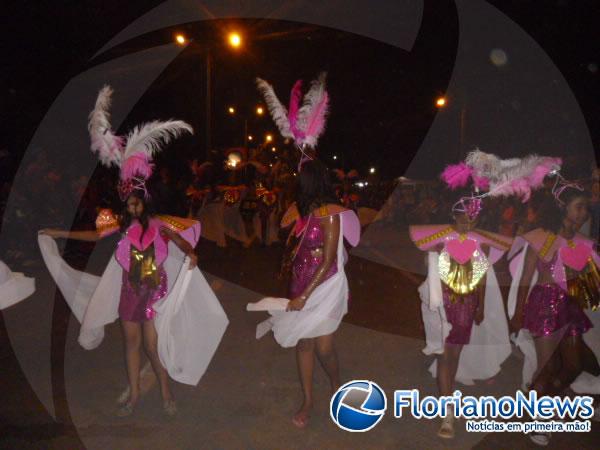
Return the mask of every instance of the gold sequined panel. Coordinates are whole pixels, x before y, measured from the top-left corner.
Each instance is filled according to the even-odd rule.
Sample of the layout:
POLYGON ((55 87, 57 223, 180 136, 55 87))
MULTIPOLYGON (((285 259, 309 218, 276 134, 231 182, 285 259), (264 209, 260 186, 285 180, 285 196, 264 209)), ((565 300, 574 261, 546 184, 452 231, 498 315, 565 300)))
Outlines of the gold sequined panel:
POLYGON ((425 238, 416 241, 415 244, 418 248, 430 242, 434 241, 443 237, 453 231, 453 229, 451 226, 444 229, 425 238))
POLYGON ((557 238, 557 234, 549 233, 541 249, 540 250, 539 255, 543 260, 551 248, 557 238))
POLYGON ((596 312, 600 304, 600 273, 592 257, 590 257, 584 269, 578 272, 568 266, 564 266, 567 278, 567 288, 569 296, 578 303, 582 309, 591 309, 596 312))
POLYGON ((506 250, 508 250, 511 246, 511 244, 507 242, 497 238, 496 236, 489 234, 483 230, 477 229, 477 233, 495 243, 506 250))
POLYGON ((466 264, 460 264, 450 257, 449 253, 444 249, 440 254, 438 260, 438 267, 440 278, 454 293, 461 295, 472 293, 489 268, 489 262, 483 253, 476 249, 471 259, 466 264))
POLYGON ((187 226, 182 223, 172 216, 169 216, 161 215, 156 217, 160 218, 159 219, 169 226, 169 228, 173 230, 174 231, 180 231, 185 229, 188 228, 187 226))
POLYGON ((159 283, 159 274, 155 259, 154 246, 152 245, 142 252, 131 245, 131 254, 129 276, 130 282, 136 286, 144 280, 150 281, 150 285, 156 287, 159 283))

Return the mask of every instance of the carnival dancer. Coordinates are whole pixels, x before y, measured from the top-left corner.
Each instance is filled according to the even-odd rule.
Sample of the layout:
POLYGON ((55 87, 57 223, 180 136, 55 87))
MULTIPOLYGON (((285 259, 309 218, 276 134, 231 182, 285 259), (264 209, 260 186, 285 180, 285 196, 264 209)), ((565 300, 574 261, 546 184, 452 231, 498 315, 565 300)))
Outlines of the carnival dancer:
MULTIPOLYGON (((411 238, 420 249, 428 252, 428 278, 418 289, 423 300, 422 311, 427 343, 424 353, 440 355, 431 368, 433 375, 436 369, 440 395, 452 395, 455 379, 465 384, 472 384, 474 379, 487 379, 499 372, 501 363, 511 354, 507 322, 500 291, 493 266, 510 247, 513 242, 510 238, 476 228, 477 219, 486 197, 517 196, 527 200, 533 187, 541 186, 545 175, 553 171, 556 161, 551 158, 538 158, 531 160, 501 160, 494 155, 475 150, 468 155, 465 162, 447 167, 441 177, 451 189, 463 188, 472 182, 475 193, 461 198, 452 207, 455 225, 415 226, 410 227, 411 238)), ((454 437, 453 414, 452 409, 443 419, 438 435, 444 438, 454 437)))
POLYGON ((272 115, 284 137, 292 137, 303 155, 298 178, 298 190, 297 201, 283 217, 282 228, 294 224, 292 232, 299 238, 291 267, 291 279, 288 292, 289 299, 277 299, 267 298, 248 306, 248 310, 268 310, 271 317, 257 326, 257 339, 272 330, 276 340, 282 347, 295 347, 300 382, 304 398, 301 407, 293 417, 292 421, 295 426, 302 428, 307 426, 313 404, 313 386, 312 382, 315 353, 329 377, 332 392, 340 386, 338 362, 334 344, 334 334, 348 309, 348 285, 344 269, 348 257, 344 247, 344 238, 353 246, 357 245, 360 237, 360 225, 354 212, 343 208, 338 204, 328 171, 322 163, 307 153, 308 147, 316 148, 316 142, 324 127, 328 98, 322 75, 318 80, 314 81, 299 112, 299 103, 301 99, 301 83, 297 81, 292 92, 289 114, 276 98, 271 86, 259 79, 259 86, 263 92, 272 115))
MULTIPOLYGON (((525 355, 522 377, 522 388, 537 391, 538 395, 557 395, 569 387, 579 393, 598 393, 598 383, 594 376, 599 374, 600 344, 599 316, 594 312, 600 303, 600 258, 594 248, 592 240, 577 232, 588 217, 588 195, 580 185, 566 180, 559 174, 559 165, 554 173, 555 183, 551 193, 540 206, 538 213, 540 226, 516 238, 509 255, 511 259, 510 267, 513 278, 508 303, 512 331, 516 334, 515 342, 525 355)), ((548 445, 550 433, 532 433, 529 438, 538 445, 548 445)))
MULTIPOLYGON (((479 210, 482 206, 481 200, 467 197, 455 204, 452 211, 453 224, 410 226, 410 237, 420 250, 428 252, 427 262, 428 272, 427 278, 418 290, 422 301, 421 308, 426 337, 426 346, 423 352, 428 355, 434 354, 438 356, 430 368, 431 375, 436 376, 440 395, 453 395, 456 380, 466 385, 473 385, 474 379, 490 379, 500 370, 500 366, 510 353, 508 330, 501 294, 493 266, 510 247, 510 239, 477 228, 479 210)), ((438 432, 440 438, 454 438, 454 413, 449 409, 438 432)))
POLYGON ((35 278, 26 277, 23 273, 13 272, 10 269, 4 262, 0 260, 0 310, 7 308, 31 296, 35 291, 35 278))
POLYGON ((76 231, 42 229, 38 238, 44 261, 70 307, 81 324, 79 342, 85 349, 93 349, 102 342, 105 326, 120 318, 124 336, 129 390, 129 396, 117 413, 120 417, 132 414, 140 396, 140 350, 142 344, 160 384, 164 410, 169 416, 178 412, 169 386, 168 375, 180 382, 194 385, 198 383, 218 345, 228 323, 226 316, 213 292, 196 266, 197 260, 194 250, 200 236, 200 223, 194 220, 154 214, 146 183, 153 171, 152 157, 163 145, 184 132, 192 132, 191 126, 182 121, 152 122, 135 127, 126 138, 114 135, 110 127, 108 110, 113 89, 106 85, 100 92, 89 122, 92 152, 98 153, 100 161, 107 166, 114 165, 120 169, 119 196, 125 204, 122 214, 116 217, 110 210, 101 210, 96 222, 96 230, 76 231), (121 237, 114 255, 101 278, 72 269, 61 257, 53 238, 62 238, 95 241, 114 233, 120 233, 121 237))

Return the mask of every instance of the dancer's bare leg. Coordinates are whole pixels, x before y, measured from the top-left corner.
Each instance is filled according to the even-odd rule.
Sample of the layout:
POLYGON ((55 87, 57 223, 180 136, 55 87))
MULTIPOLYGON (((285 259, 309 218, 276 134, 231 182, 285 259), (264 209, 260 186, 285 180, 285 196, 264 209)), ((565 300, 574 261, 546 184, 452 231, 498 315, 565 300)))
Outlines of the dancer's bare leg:
POLYGON ((293 423, 299 427, 303 427, 307 425, 309 416, 313 403, 313 375, 314 367, 315 343, 315 339, 301 339, 296 346, 296 356, 299 375, 304 398, 302 405, 293 418, 293 423))
POLYGON ((560 353, 561 366, 553 386, 553 394, 560 394, 580 375, 583 370, 584 345, 581 335, 577 336, 565 336, 562 340, 559 347, 560 353))
POLYGON ((557 334, 553 335, 540 337, 534 339, 537 357, 537 363, 538 367, 532 379, 531 390, 535 390, 539 396, 548 394, 553 388, 553 381, 556 377, 560 369, 560 362, 558 352, 558 348, 561 336, 557 334))
POLYGON ((125 321, 121 321, 124 338, 125 358, 129 384, 129 397, 128 401, 131 410, 139 399, 140 392, 139 387, 140 364, 141 356, 140 352, 142 341, 142 328, 140 323, 125 321))
POLYGON ((439 393, 443 396, 449 396, 453 395, 455 378, 457 371, 460 356, 463 346, 461 345, 445 344, 444 353, 437 358, 438 364, 437 370, 438 372, 437 378, 439 393))
POLYGON ((173 398, 169 386, 169 378, 168 373, 160 361, 158 354, 158 337, 153 320, 151 321, 147 321, 143 323, 144 339, 144 349, 152 365, 152 367, 159 381, 161 393, 164 402, 171 401, 173 398))
POLYGON ((316 338, 316 353, 321 364, 329 378, 332 394, 341 386, 337 353, 334 346, 334 334, 329 335, 321 336, 316 338))
MULTIPOLYGON (((451 396, 453 392, 456 375, 460 356, 463 346, 452 344, 445 344, 444 353, 438 357, 437 376, 438 388, 441 396, 451 396)), ((438 436, 447 439, 452 439, 454 436, 454 412, 451 406, 447 412, 447 416, 442 419, 442 424, 438 432, 438 436)))

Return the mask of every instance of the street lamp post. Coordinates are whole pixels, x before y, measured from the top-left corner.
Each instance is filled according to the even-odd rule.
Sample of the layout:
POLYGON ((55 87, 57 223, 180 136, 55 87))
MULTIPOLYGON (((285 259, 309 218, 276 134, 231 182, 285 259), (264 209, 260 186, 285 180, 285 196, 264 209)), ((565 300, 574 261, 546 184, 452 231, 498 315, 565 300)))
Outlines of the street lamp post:
MULTIPOLYGON (((205 131, 206 159, 208 160, 210 155, 210 151, 212 144, 212 71, 213 61, 211 47, 207 46, 205 54, 205 64, 206 68, 205 79, 205 92, 206 98, 205 113, 206 119, 204 133, 205 131)), ((227 41, 229 46, 235 49, 241 48, 242 38, 240 34, 236 32, 230 32, 227 37, 227 41)), ((185 45, 194 42, 193 39, 188 40, 183 34, 180 33, 175 36, 175 40, 178 45, 185 45)))
MULTIPOLYGON (((248 141, 253 140, 252 136, 248 136, 248 125, 249 117, 246 113, 243 117, 244 123, 243 132, 244 130, 243 141, 244 148, 248 148, 248 141)), ((264 112, 264 108, 261 106, 257 106, 255 110, 257 116, 262 116, 264 112)), ((229 114, 233 116, 238 112, 236 108, 231 105, 228 109, 229 114)))
POLYGON ((205 132, 206 144, 206 159, 208 162, 211 148, 211 134, 212 116, 211 118, 212 108, 212 61, 210 48, 208 48, 206 52, 206 109, 205 113, 206 117, 206 128, 205 132))
MULTIPOLYGON (((458 159, 462 158, 465 143, 466 129, 466 116, 467 112, 466 107, 466 102, 464 94, 462 94, 460 101, 459 129, 459 140, 458 155, 458 159)), ((446 97, 440 97, 436 99, 436 106, 438 109, 445 108, 448 102, 446 97)))

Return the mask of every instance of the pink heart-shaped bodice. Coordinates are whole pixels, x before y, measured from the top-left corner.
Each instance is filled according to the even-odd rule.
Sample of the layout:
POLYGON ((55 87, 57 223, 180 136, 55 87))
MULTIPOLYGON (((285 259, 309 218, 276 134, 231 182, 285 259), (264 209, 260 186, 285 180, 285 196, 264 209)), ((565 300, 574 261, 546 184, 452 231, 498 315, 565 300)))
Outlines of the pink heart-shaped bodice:
POLYGON ((149 227, 146 231, 142 237, 143 230, 142 225, 136 222, 129 227, 127 231, 127 238, 138 250, 143 251, 149 247, 154 241, 157 236, 158 232, 158 228, 155 223, 151 223, 149 227))
POLYGON ((477 247, 476 241, 470 239, 466 239, 462 242, 458 239, 454 239, 446 242, 446 248, 451 257, 460 264, 463 264, 470 260, 477 247))
POLYGON ((581 271, 585 266, 592 252, 592 248, 582 243, 577 243, 574 248, 568 247, 562 247, 560 251, 560 255, 563 263, 569 267, 577 271, 581 271))

